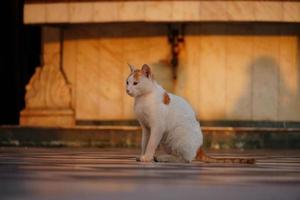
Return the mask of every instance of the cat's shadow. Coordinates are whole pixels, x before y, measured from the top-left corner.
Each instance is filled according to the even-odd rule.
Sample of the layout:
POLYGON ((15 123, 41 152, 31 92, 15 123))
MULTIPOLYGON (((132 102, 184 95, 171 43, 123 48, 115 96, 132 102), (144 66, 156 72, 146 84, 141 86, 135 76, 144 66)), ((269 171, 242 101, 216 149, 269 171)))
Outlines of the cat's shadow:
POLYGON ((272 121, 299 120, 300 106, 299 101, 300 103, 300 78, 299 61, 297 64, 297 71, 295 76, 298 81, 295 85, 287 84, 286 81, 288 77, 287 76, 283 77, 284 69, 280 67, 278 63, 270 56, 262 56, 257 58, 247 66, 246 72, 247 74, 246 83, 242 93, 238 99, 233 105, 233 108, 229 110, 228 115, 233 119, 257 120, 272 121))

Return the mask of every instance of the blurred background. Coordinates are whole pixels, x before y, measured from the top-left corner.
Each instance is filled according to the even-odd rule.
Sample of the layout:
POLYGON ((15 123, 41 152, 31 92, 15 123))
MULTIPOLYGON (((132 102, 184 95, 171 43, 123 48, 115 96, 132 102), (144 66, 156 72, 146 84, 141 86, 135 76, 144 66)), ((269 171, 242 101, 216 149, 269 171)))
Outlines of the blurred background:
POLYGON ((4 4, 2 8, 3 22, 5 28, 0 32, 3 37, 1 44, 0 66, 0 82, 2 94, 0 100, 0 124, 19 124, 19 116, 20 110, 24 108, 25 87, 33 74, 35 67, 40 64, 41 44, 41 28, 37 26, 26 26, 23 22, 23 10, 24 2, 20 0, 14 0, 10 1, 3 1, 4 4))
POLYGON ((300 3, 296 1, 223 0, 191 1, 169 0, 159 1, 135 0, 113 1, 95 0, 13 0, 7 2, 7 8, 4 12, 8 23, 8 28, 3 31, 5 35, 2 46, 0 75, 2 96, 1 101, 0 124, 5 125, 11 124, 33 127, 69 127, 123 125, 137 125, 133 111, 133 99, 126 95, 124 83, 129 73, 127 62, 139 68, 145 62, 152 67, 156 80, 168 91, 184 97, 191 103, 203 127, 237 127, 293 129, 300 128, 300 44, 299 40, 300 30, 300 3))
MULTIPOLYGON (((300 165, 300 1, 296 0, 9 0, 1 2, 2 25, 1 32, 3 36, 0 45, 0 149, 0 195, 2 199, 161 199, 221 199, 299 199, 300 165), (139 68, 145 63, 151 66, 156 80, 168 91, 184 97, 192 105, 200 122, 204 140, 202 146, 209 155, 219 157, 232 157, 255 158, 256 164, 252 165, 221 163, 205 163, 197 161, 190 163, 136 163, 136 156, 140 155, 141 130, 133 114, 133 99, 125 93, 125 83, 129 73, 128 63, 139 68), (69 147, 98 147, 94 148, 73 148, 69 147)), ((159 155, 162 149, 157 148, 159 155)))

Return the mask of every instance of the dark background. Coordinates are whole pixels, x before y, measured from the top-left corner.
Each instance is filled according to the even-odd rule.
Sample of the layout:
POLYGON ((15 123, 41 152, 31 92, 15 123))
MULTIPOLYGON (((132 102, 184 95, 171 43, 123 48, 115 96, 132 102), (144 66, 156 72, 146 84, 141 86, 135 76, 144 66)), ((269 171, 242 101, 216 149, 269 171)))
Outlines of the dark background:
POLYGON ((7 124, 19 124, 19 113, 24 107, 25 86, 34 72, 35 68, 40 64, 41 38, 41 31, 39 26, 23 26, 23 8, 24 0, 5 0, 2 5, 1 12, 3 16, 1 17, 3 21, 1 31, 0 60, 0 89, 1 93, 0 98, 0 125, 7 124))

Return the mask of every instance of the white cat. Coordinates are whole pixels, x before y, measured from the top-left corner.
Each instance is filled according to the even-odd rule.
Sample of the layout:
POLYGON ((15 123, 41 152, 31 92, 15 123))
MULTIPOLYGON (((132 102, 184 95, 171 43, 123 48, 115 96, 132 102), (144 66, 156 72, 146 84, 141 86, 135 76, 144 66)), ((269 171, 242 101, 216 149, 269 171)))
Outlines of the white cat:
POLYGON ((143 162, 149 162, 154 160, 160 162, 190 162, 196 158, 196 159, 208 162, 227 162, 250 163, 254 163, 254 159, 221 158, 213 158, 205 155, 201 147, 203 143, 203 135, 201 131, 199 122, 197 121, 195 113, 190 105, 182 98, 166 91, 154 80, 151 69, 148 65, 144 64, 141 70, 137 69, 130 65, 131 72, 126 81, 126 88, 127 94, 135 98, 134 106, 134 110, 142 129, 141 156, 136 160, 143 162), (156 149, 159 145, 163 146, 167 154, 154 157, 156 149))

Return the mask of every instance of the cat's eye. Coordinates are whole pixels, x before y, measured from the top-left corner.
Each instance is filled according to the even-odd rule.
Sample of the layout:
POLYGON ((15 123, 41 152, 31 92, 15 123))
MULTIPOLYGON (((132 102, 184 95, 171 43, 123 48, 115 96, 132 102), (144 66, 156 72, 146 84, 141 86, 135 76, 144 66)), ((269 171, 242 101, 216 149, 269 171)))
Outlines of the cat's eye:
POLYGON ((129 83, 127 80, 126 82, 127 86, 129 83))
POLYGON ((138 83, 139 82, 134 82, 133 85, 137 85, 138 83))

